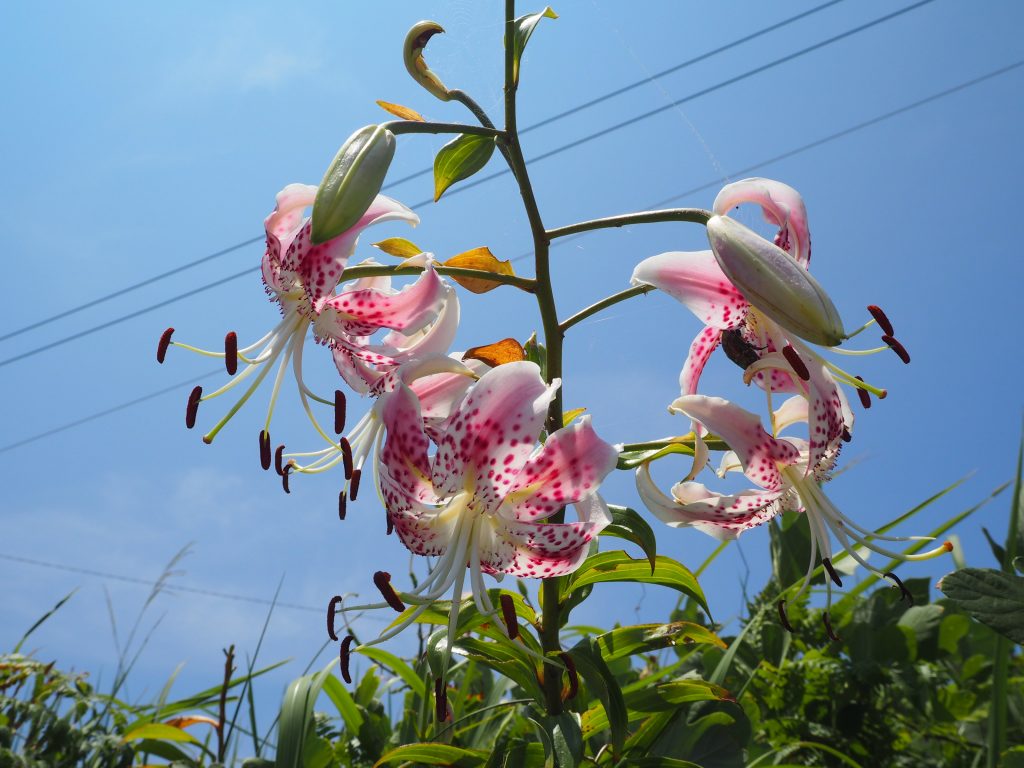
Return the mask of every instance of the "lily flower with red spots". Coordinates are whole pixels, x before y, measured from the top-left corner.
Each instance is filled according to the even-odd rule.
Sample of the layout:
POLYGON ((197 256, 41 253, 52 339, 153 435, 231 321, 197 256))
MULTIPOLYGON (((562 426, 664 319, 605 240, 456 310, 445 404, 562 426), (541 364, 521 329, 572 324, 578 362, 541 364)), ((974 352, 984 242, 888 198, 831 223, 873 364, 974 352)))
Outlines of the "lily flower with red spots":
MULTIPOLYGON (((883 399, 887 392, 838 367, 804 339, 775 320, 754 297, 747 296, 722 270, 720 251, 742 251, 741 257, 732 252, 725 254, 731 262, 744 261, 753 273, 760 273, 769 293, 791 277, 789 271, 805 272, 810 258, 810 238, 805 207, 798 193, 786 185, 766 179, 749 179, 726 186, 714 201, 715 219, 740 202, 759 203, 767 220, 780 228, 773 244, 746 229, 738 245, 712 236, 716 251, 672 252, 656 255, 641 262, 633 272, 632 283, 653 285, 687 306, 705 324, 692 343, 680 376, 681 395, 696 394, 699 380, 707 361, 719 344, 730 359, 745 370, 745 382, 754 381, 767 392, 797 392, 812 402, 812 442, 820 443, 834 437, 834 426, 841 421, 840 407, 844 400, 837 381, 856 389, 864 407, 870 407, 869 393, 883 399), (758 251, 778 258, 759 262, 758 251), (782 275, 772 273, 776 267, 787 272, 782 275)), ((886 346, 861 351, 830 347, 831 352, 849 355, 868 355, 892 348, 907 363, 910 357, 892 335, 893 329, 884 313, 876 306, 867 308, 874 318, 848 338, 877 322, 883 329, 886 346)), ((809 288, 809 316, 832 316, 831 301, 809 288)), ((696 422, 696 456, 690 480, 705 462, 707 454, 696 422)), ((723 231, 742 226, 719 221, 723 231)), ((837 315, 828 324, 842 326, 837 315)), ((754 278, 747 274, 747 283, 754 283, 754 278)), ((787 302, 772 298, 775 304, 787 302)))
MULTIPOLYGON (((907 541, 923 537, 887 537, 864 528, 839 510, 822 491, 821 484, 829 480, 841 448, 841 440, 830 440, 822 451, 814 451, 807 440, 777 434, 790 425, 808 421, 808 402, 801 396, 792 397, 773 413, 773 435, 764 430, 759 417, 722 398, 688 394, 677 399, 672 406, 723 438, 732 449, 723 456, 719 474, 740 470, 759 487, 730 494, 715 493, 699 482, 685 481, 675 484, 669 497, 654 484, 647 464, 637 470, 637 489, 643 501, 655 516, 672 527, 693 527, 721 540, 734 539, 745 530, 760 525, 787 509, 807 514, 812 548, 807 574, 795 600, 804 595, 819 557, 832 582, 841 587, 842 583, 833 565, 832 535, 843 550, 861 566, 893 582, 905 596, 909 594, 894 573, 882 573, 867 562, 857 548, 864 548, 890 558, 922 561, 952 550, 949 542, 927 552, 910 555, 899 554, 881 545, 877 541, 907 541)), ((781 601, 780 616, 787 624, 781 601)))
MULTIPOLYGON (((224 352, 204 350, 172 340, 173 328, 166 329, 159 343, 157 357, 161 363, 169 346, 177 346, 211 357, 223 358, 231 381, 207 395, 197 386, 189 397, 185 425, 194 426, 199 403, 227 393, 243 383, 249 384, 239 399, 203 438, 208 444, 258 388, 272 370, 276 370, 266 421, 260 436, 261 456, 269 456, 269 425, 285 371, 291 362, 304 407, 310 414, 309 399, 331 405, 335 402, 313 394, 302 378, 302 353, 309 326, 318 321, 320 339, 328 340, 332 331, 340 326, 343 331, 357 325, 365 339, 373 329, 384 327, 411 334, 420 333, 437 315, 446 295, 446 288, 429 268, 416 283, 399 292, 386 291, 378 298, 368 286, 360 286, 355 308, 334 307, 336 287, 363 229, 377 223, 400 220, 415 226, 420 218, 399 202, 379 194, 355 226, 328 241, 314 246, 310 241, 311 219, 302 215, 315 199, 317 186, 291 183, 278 194, 276 208, 265 220, 266 248, 262 261, 262 275, 267 293, 279 306, 282 318, 272 330, 253 344, 240 348, 235 332, 226 334, 224 352), (245 365, 239 373, 239 361, 245 365)), ((375 349, 367 355, 380 354, 375 349)))
POLYGON ((432 436, 437 449, 431 453, 430 430, 424 428, 424 412, 417 394, 403 381, 383 399, 382 416, 387 434, 377 464, 379 488, 389 517, 400 540, 415 554, 436 558, 424 580, 414 590, 395 592, 390 585, 378 584, 387 602, 345 609, 416 606, 370 644, 394 637, 447 592, 453 595, 448 637, 452 639, 467 572, 477 608, 501 622, 484 586, 484 574, 539 578, 560 576, 574 571, 586 557, 590 543, 610 521, 607 506, 597 491, 602 479, 615 467, 618 451, 595 435, 588 416, 552 433, 541 447, 535 446, 550 402, 561 381, 545 384, 535 363, 522 361, 503 364, 484 373, 450 415, 447 425, 432 436), (572 503, 580 517, 577 522, 553 523, 544 520, 572 503))

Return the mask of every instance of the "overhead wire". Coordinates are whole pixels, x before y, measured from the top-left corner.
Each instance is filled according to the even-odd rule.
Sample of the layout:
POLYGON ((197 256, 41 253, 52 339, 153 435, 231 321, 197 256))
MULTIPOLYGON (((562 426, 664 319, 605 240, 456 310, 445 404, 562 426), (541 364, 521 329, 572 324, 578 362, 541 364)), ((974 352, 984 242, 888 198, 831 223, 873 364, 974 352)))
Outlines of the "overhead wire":
MULTIPOLYGON (((611 91, 520 129, 520 135, 550 124, 707 59, 794 23, 840 3, 845 0, 829 0, 829 1, 775 23, 649 76, 611 91)), ((1 335, 1 342, 90 308, 223 256, 264 239, 262 235, 235 244, 141 281, 119 289, 82 304, 62 310, 60 314, 45 318, 1 335)), ((384 184, 383 189, 388 190, 432 172, 432 166, 384 184)))
MULTIPOLYGON (((703 96, 761 73, 896 18, 911 11, 929 4, 936 0, 919 0, 917 2, 809 46, 673 101, 567 143, 529 159, 529 164, 534 164, 614 132, 703 96)), ((0 360, 0 368, 68 343, 99 331, 151 312, 175 302, 256 271, 256 268, 250 268, 215 282, 149 306, 10 357, 0 360)), ((465 183, 447 192, 449 197, 511 173, 508 168, 465 183)), ((432 196, 410 207, 417 210, 434 202, 432 196)), ((37 326, 47 321, 38 321, 37 326)))
MULTIPOLYGON (((742 168, 734 172, 738 175, 748 173, 779 161, 790 158, 942 99, 963 91, 1024 66, 1024 58, 1014 62, 851 126, 742 168)), ((0 448, 0 454, 88 422, 114 413, 137 404, 154 398, 219 372, 219 368, 202 376, 171 386, 23 439, 0 448)), ((655 208, 720 184, 720 180, 716 179, 651 204, 648 208, 655 208)), ((582 233, 557 240, 552 244, 552 248, 567 243, 588 233, 582 233)), ((521 260, 529 256, 529 252, 514 257, 512 261, 521 260)))

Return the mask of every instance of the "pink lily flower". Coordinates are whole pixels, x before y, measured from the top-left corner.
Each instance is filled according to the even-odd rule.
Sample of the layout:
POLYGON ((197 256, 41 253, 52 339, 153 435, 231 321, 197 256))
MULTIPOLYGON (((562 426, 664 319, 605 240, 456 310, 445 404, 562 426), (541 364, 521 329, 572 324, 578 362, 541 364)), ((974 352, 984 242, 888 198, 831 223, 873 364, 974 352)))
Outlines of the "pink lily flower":
MULTIPOLYGON (((680 376, 681 395, 696 394, 700 376, 713 351, 721 344, 728 358, 745 369, 745 382, 754 381, 767 392, 797 392, 811 401, 812 450, 819 459, 823 445, 842 434, 844 396, 837 381, 856 389, 865 407, 870 406, 869 392, 882 399, 887 393, 842 369, 758 309, 726 275, 713 251, 663 253, 644 260, 635 269, 631 283, 653 285, 683 303, 706 325, 692 343, 680 376)), ((766 179, 749 179, 726 186, 715 200, 714 211, 719 216, 742 201, 759 203, 768 221, 780 227, 774 242, 804 268, 810 260, 810 238, 805 207, 798 193, 786 185, 766 179)), ((874 354, 892 347, 907 362, 909 357, 892 335, 891 324, 879 308, 868 307, 875 319, 856 332, 877 321, 882 327, 887 346, 864 350, 849 350, 832 347, 831 352, 850 355, 874 354)), ((698 423, 693 426, 698 439, 692 478, 707 459, 698 423)))
POLYGON ((485 589, 483 575, 541 578, 564 575, 576 569, 587 556, 589 544, 611 520, 606 506, 596 489, 615 465, 618 451, 597 436, 587 416, 551 434, 542 446, 536 447, 549 404, 561 381, 545 384, 535 363, 511 362, 486 371, 471 388, 440 429, 424 429, 424 408, 403 374, 397 387, 380 401, 387 436, 377 463, 379 487, 390 521, 402 542, 415 554, 437 558, 424 580, 413 590, 397 593, 388 585, 378 583, 388 602, 345 609, 356 610, 389 606, 401 610, 406 602, 417 606, 369 644, 381 643, 400 632, 450 589, 454 597, 448 635, 452 639, 467 571, 478 610, 501 621, 485 589), (579 521, 552 524, 543 520, 570 504, 575 505, 579 521), (431 431, 437 448, 431 456, 431 431))
POLYGON ((344 346, 368 359, 367 365, 382 364, 388 352, 394 365, 415 353, 409 349, 419 342, 429 349, 440 345, 439 337, 453 335, 452 323, 457 323, 458 309, 449 307, 453 291, 440 280, 428 262, 424 273, 411 285, 396 293, 385 280, 360 281, 339 296, 334 293, 363 228, 379 223, 402 219, 415 227, 419 216, 398 202, 379 194, 355 226, 319 246, 310 244, 310 219, 302 214, 313 202, 318 187, 292 183, 277 194, 277 205, 265 221, 267 247, 262 260, 262 275, 268 295, 278 304, 283 318, 270 332, 254 343, 239 349, 236 333, 227 333, 224 352, 208 351, 170 340, 173 329, 165 331, 158 348, 158 360, 162 363, 168 347, 172 345, 224 360, 231 381, 205 396, 199 386, 190 394, 185 425, 193 427, 199 403, 222 395, 245 382, 249 385, 228 412, 202 437, 208 444, 276 368, 265 424, 260 434, 261 460, 265 469, 270 465, 269 426, 285 372, 290 361, 304 408, 320 433, 326 435, 313 417, 309 399, 338 408, 339 396, 332 400, 318 396, 309 389, 302 377, 302 357, 306 337, 311 324, 319 341, 339 347, 344 346), (370 343, 370 336, 380 328, 391 329, 395 335, 385 339, 380 349, 370 343), (441 327, 431 334, 432 323, 441 327), (444 314, 444 323, 435 322, 444 314), (239 360, 245 365, 239 373, 239 360))
MULTIPOLYGON (((844 551, 864 568, 892 581, 905 596, 909 594, 894 574, 882 572, 868 564, 857 548, 862 547, 890 558, 905 560, 924 560, 952 550, 948 542, 928 552, 911 555, 900 554, 881 546, 878 541, 904 541, 922 537, 891 537, 880 535, 857 524, 828 499, 819 486, 830 479, 842 442, 832 439, 823 451, 815 452, 807 440, 775 436, 789 425, 808 422, 808 401, 800 396, 791 397, 773 415, 773 435, 764 430, 759 417, 722 398, 688 394, 676 400, 673 406, 724 439, 733 450, 724 454, 719 474, 740 470, 758 487, 731 494, 715 493, 699 482, 685 481, 675 484, 669 497, 654 485, 648 464, 637 470, 637 489, 643 501, 655 516, 672 527, 693 527, 721 540, 734 539, 748 529, 762 524, 783 511, 791 510, 807 514, 811 534, 812 552, 807 574, 795 600, 807 590, 819 553, 821 562, 834 584, 843 585, 832 563, 832 535, 844 551)), ((780 616, 787 623, 781 601, 780 616)))

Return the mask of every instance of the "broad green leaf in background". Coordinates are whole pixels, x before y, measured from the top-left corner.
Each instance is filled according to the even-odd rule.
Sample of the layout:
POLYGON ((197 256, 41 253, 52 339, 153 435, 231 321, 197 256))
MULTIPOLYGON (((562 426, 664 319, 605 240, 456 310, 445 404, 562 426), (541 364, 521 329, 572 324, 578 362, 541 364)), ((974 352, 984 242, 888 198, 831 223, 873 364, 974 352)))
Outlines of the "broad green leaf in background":
POLYGON ((602 530, 600 535, 616 537, 630 541, 638 545, 647 557, 653 574, 656 566, 656 538, 652 529, 645 519, 634 510, 630 508, 616 505, 608 505, 612 516, 612 523, 602 530))
POLYGON ((966 568, 947 575, 941 580, 939 587, 945 595, 974 618, 1018 644, 1024 644, 1024 577, 991 569, 966 568))
POLYGON ((470 768, 481 765, 487 760, 488 753, 481 750, 471 750, 446 744, 436 743, 421 743, 398 747, 386 753, 374 764, 374 768, 385 765, 396 765, 404 763, 418 763, 428 765, 456 766, 460 768, 470 768))

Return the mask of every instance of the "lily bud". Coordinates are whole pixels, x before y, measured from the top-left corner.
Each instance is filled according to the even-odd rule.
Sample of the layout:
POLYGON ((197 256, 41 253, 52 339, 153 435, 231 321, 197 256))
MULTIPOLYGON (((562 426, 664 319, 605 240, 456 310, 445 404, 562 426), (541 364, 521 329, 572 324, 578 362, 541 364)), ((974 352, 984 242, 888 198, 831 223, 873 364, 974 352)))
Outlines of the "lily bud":
POLYGON ((422 54, 427 43, 432 36, 438 33, 443 33, 444 29, 436 22, 425 20, 417 23, 409 31, 404 42, 403 55, 405 66, 410 75, 423 87, 434 96, 443 101, 449 101, 451 97, 448 90, 441 81, 438 76, 429 69, 422 54))
POLYGON ((356 225, 379 193, 395 151, 394 134, 379 125, 369 125, 356 131, 341 147, 328 169, 316 193, 312 213, 311 239, 314 244, 320 244, 336 237, 356 225))
POLYGON ((839 313, 827 293, 805 268, 784 250, 728 216, 715 215, 707 222, 707 234, 718 264, 729 279, 751 304, 785 329, 808 341, 825 346, 837 346, 846 336, 839 313))

